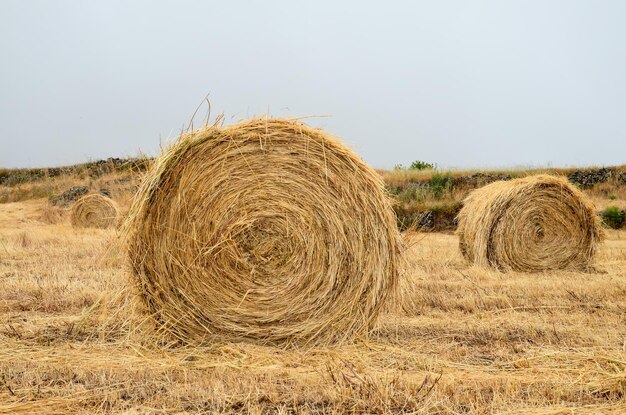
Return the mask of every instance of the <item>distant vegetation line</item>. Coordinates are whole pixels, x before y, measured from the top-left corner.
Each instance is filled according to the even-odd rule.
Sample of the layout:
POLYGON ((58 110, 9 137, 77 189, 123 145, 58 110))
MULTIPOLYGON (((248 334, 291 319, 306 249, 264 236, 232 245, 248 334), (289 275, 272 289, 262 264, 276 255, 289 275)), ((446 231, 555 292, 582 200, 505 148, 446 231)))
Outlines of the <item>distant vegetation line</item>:
MULTIPOLYGON (((486 179, 495 178, 499 180, 543 173, 563 175, 568 176, 573 183, 585 186, 607 181, 612 177, 616 177, 626 183, 626 165, 603 167, 597 167, 577 168, 573 167, 561 168, 534 168, 526 169, 522 168, 506 169, 474 169, 455 170, 438 169, 437 164, 417 161, 406 168, 400 165, 391 170, 378 169, 391 189, 413 183, 426 184, 430 182, 451 180, 456 181, 479 181, 486 179)), ((140 173, 146 170, 151 164, 154 158, 146 157, 134 157, 132 158, 111 158, 59 167, 0 169, 0 185, 11 186, 64 175, 88 176, 94 178, 100 177, 106 174, 132 172, 140 173)))
MULTIPOLYGON (((439 170, 436 164, 416 161, 408 167, 398 166, 391 170, 378 170, 384 180, 387 190, 392 197, 400 229, 416 228, 435 231, 452 230, 456 227, 455 219, 462 206, 462 200, 473 190, 497 180, 510 180, 514 178, 543 173, 563 176, 597 200, 606 201, 599 205, 605 225, 614 228, 626 227, 626 165, 605 167, 569 168, 498 169, 494 170, 439 170)), ((136 182, 154 161, 151 157, 134 158, 111 158, 62 167, 14 169, 0 169, 0 203, 4 203, 41 198, 48 198, 54 201, 68 193, 95 191, 107 194, 133 193, 137 186, 136 182)))
POLYGON ((146 170, 151 164, 154 159, 146 157, 141 157, 137 158, 111 158, 61 167, 37 168, 26 168, 10 169, 0 168, 0 185, 5 186, 15 186, 21 184, 34 182, 49 178, 74 175, 81 177, 86 177, 97 178, 107 174, 133 172, 140 173, 146 170))

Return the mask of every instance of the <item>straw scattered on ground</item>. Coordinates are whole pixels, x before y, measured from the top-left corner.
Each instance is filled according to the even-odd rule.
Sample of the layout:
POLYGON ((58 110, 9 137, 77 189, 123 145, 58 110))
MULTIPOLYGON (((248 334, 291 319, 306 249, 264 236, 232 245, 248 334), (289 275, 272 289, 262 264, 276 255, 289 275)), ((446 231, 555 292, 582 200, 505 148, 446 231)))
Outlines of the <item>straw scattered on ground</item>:
POLYGON ((626 414, 626 295, 626 231, 608 231, 607 240, 600 248, 596 259, 608 274, 591 274, 574 271, 548 271, 537 274, 512 272, 504 274, 488 268, 469 267, 458 251, 458 237, 446 233, 421 234, 408 244, 409 283, 414 287, 414 309, 402 314, 382 314, 368 341, 335 345, 284 349, 247 342, 217 341, 201 346, 154 345, 134 323, 143 316, 134 308, 135 293, 128 288, 127 270, 120 260, 102 261, 115 237, 115 230, 87 228, 78 232, 67 223, 45 224, 39 220, 39 209, 47 203, 47 199, 0 205, 0 414, 171 414, 296 413, 303 414, 340 413, 493 414, 626 414))

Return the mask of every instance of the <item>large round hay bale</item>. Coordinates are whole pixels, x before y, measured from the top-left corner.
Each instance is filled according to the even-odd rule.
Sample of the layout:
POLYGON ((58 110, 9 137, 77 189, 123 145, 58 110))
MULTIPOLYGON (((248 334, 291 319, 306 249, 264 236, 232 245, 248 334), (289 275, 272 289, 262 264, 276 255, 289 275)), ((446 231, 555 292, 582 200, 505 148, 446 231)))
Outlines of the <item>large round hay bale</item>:
POLYGON ((164 332, 169 333, 186 342, 194 342, 210 337, 245 338, 274 343, 323 343, 337 341, 365 333, 381 310, 388 295, 396 287, 401 242, 392 210, 379 175, 334 137, 297 121, 274 119, 254 119, 237 125, 224 127, 217 125, 185 134, 157 160, 145 179, 131 208, 126 226, 133 275, 148 312, 164 332))
POLYGON ((519 179, 495 182, 474 191, 465 199, 464 206, 459 214, 457 231, 460 241, 460 249, 465 258, 478 265, 493 267, 502 271, 538 271, 560 269, 584 270, 592 268, 592 260, 603 237, 603 231, 594 207, 581 191, 574 187, 564 178, 545 175, 538 175, 519 179))
POLYGON ((90 194, 81 198, 74 203, 71 209, 71 224, 76 227, 83 227, 106 228, 116 225, 118 216, 118 210, 116 204, 110 199, 99 194, 90 194))

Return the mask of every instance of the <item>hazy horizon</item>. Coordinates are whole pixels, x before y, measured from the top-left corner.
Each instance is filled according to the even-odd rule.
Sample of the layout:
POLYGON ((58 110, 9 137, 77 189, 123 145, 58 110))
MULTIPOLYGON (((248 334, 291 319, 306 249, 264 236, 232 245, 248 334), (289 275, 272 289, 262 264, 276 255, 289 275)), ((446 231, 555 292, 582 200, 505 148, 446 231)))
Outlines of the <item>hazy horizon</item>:
MULTIPOLYGON (((284 1, 209 3, 194 1, 155 1, 59 2, 3 0, 0 7, 0 167, 51 167, 107 158, 157 154, 160 145, 173 140, 208 92, 213 116, 224 112, 227 123, 265 113, 276 117, 330 115, 305 121, 336 135, 374 167, 387 168, 421 159, 444 168, 487 168, 597 166, 620 165, 626 163, 626 2, 612 1, 490 1, 392 2, 388 3, 347 1, 295 4, 284 1)), ((194 125, 201 125, 206 109, 200 108, 194 125)))

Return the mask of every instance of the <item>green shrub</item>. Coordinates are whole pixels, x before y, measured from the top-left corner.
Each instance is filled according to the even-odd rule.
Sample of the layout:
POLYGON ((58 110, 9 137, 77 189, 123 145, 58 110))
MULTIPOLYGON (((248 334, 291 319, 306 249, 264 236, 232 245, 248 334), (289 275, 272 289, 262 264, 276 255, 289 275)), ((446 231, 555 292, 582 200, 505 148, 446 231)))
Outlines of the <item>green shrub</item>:
POLYGON ((409 169, 414 170, 421 170, 434 169, 435 165, 431 163, 429 163, 422 161, 416 160, 418 161, 414 161, 410 166, 409 169))
POLYGON ((603 221, 605 225, 613 229, 618 229, 622 227, 626 222, 626 210, 621 210, 616 206, 610 206, 601 212, 601 216, 603 221))
POLYGON ((453 178, 448 174, 442 174, 436 171, 431 178, 431 186, 433 194, 436 199, 442 198, 446 193, 451 193, 453 186, 453 178))

